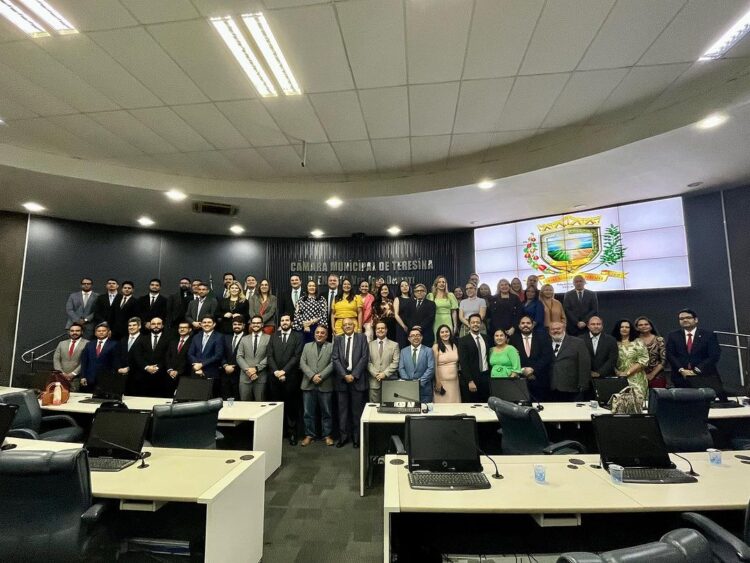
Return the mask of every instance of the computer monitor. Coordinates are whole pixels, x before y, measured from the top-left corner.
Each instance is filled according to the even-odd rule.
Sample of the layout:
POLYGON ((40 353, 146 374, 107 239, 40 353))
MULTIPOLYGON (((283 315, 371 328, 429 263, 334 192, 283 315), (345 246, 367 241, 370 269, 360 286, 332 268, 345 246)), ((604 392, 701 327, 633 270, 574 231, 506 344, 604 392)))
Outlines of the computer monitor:
POLYGON ((601 457, 602 464, 606 469, 611 464, 616 464, 625 467, 637 467, 668 468, 673 467, 656 416, 647 414, 615 414, 613 415, 593 415, 592 421, 595 438, 601 457))
POLYGON ((138 459, 138 454, 133 452, 140 452, 143 446, 146 433, 151 417, 151 412, 125 409, 97 409, 94 416, 90 433, 85 448, 94 456, 112 456, 114 451, 120 459, 138 459))
POLYGON ((621 392, 628 384, 627 378, 623 377, 613 377, 611 378, 593 378, 592 383, 595 395, 598 403, 603 406, 608 404, 610 399, 613 394, 621 392))
POLYGON ((108 371, 101 371, 97 376, 93 398, 113 400, 120 400, 125 393, 127 382, 127 375, 115 373, 108 371))
POLYGON ((471 416, 410 416, 406 417, 405 436, 410 471, 465 472, 477 472, 482 470, 479 454, 476 418, 471 416))
POLYGON ((202 401, 206 401, 212 398, 213 394, 213 380, 209 379, 194 377, 180 377, 175 393, 173 402, 176 403, 202 401))
POLYGON ((381 384, 381 405, 392 405, 395 403, 403 402, 407 403, 412 402, 419 406, 420 402, 420 389, 418 380, 384 380, 381 384))
POLYGON ((728 395, 719 376, 705 376, 698 375, 686 377, 684 379, 688 387, 693 388, 712 388, 716 394, 717 400, 721 402, 728 402, 728 395))
POLYGON ((490 381, 490 395, 506 401, 522 405, 531 405, 531 398, 526 379, 516 378, 492 378, 490 381))

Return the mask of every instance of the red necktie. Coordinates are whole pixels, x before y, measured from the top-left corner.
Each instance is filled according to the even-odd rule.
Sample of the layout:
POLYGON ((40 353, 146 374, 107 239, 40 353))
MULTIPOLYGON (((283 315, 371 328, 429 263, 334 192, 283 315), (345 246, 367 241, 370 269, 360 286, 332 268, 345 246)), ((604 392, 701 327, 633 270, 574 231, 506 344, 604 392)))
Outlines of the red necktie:
POLYGON ((689 354, 691 353, 693 344, 693 340, 692 333, 688 333, 687 336, 687 340, 686 347, 689 354))
POLYGON ((184 338, 181 338, 179 342, 177 350, 179 354, 184 344, 184 338))
POLYGON ((75 340, 72 340, 69 349, 69 357, 72 357, 75 348, 76 342, 75 340))
POLYGON ((101 352, 103 344, 101 340, 99 340, 96 349, 96 355, 98 358, 101 352))

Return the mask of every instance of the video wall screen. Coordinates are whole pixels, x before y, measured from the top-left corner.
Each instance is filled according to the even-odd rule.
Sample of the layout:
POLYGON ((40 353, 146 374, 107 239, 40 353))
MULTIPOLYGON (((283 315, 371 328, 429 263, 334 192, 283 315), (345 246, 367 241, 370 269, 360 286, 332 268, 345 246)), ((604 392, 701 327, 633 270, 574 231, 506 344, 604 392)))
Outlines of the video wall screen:
POLYGON ((550 282, 558 293, 571 289, 573 276, 582 275, 587 281, 587 288, 597 291, 612 291, 683 287, 690 286, 690 273, 682 201, 679 197, 553 216, 475 229, 474 233, 476 270, 482 283, 488 283, 494 295, 499 279, 519 277, 525 286, 526 277, 533 274, 540 278, 540 285, 550 282))

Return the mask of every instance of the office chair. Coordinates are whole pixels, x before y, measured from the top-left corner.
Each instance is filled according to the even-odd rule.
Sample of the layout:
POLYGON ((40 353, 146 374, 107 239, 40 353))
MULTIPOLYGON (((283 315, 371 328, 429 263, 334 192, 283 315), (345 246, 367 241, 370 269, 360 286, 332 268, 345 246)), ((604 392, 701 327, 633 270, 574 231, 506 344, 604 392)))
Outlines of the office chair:
POLYGON ((17 561, 28 555, 39 561, 68 561, 91 560, 98 549, 106 545, 104 529, 96 524, 100 521, 105 510, 105 504, 93 504, 87 454, 82 448, 55 452, 14 450, 3 452, 0 456, 0 496, 3 506, 0 515, 0 561, 17 561))
POLYGON ((650 389, 648 405, 648 412, 656 416, 669 452, 688 452, 703 451, 714 446, 714 442, 710 432, 710 427, 707 423, 710 405, 716 398, 715 390, 707 388, 692 389, 688 388, 658 389, 650 389))
POLYGON ((501 425, 500 431, 502 455, 555 454, 586 453, 584 446, 577 441, 567 440, 555 443, 550 443, 546 429, 536 408, 517 405, 495 397, 490 397, 488 405, 496 414, 501 425))
POLYGON ((53 415, 43 416, 36 394, 32 389, 19 392, 5 394, 0 398, 4 403, 18 405, 18 410, 12 428, 8 435, 13 437, 66 442, 79 442, 83 440, 84 431, 69 415, 53 415))
POLYGON ((708 562, 712 561, 711 549, 708 540, 699 533, 691 529, 681 528, 667 533, 658 541, 632 547, 615 550, 599 554, 580 552, 564 553, 557 559, 557 563, 652 563, 657 561, 661 563, 687 563, 708 562))
POLYGON ((744 527, 742 538, 738 538, 705 516, 693 512, 683 513, 682 517, 707 538, 716 561, 723 563, 746 562, 750 561, 750 502, 745 513, 744 527))
MULTIPOLYGON (((162 447, 203 449, 216 449, 218 414, 222 407, 222 399, 215 398, 208 401, 193 402, 154 406, 151 437, 150 441, 153 446, 162 447)), ((224 437, 218 434, 219 438, 224 437)))

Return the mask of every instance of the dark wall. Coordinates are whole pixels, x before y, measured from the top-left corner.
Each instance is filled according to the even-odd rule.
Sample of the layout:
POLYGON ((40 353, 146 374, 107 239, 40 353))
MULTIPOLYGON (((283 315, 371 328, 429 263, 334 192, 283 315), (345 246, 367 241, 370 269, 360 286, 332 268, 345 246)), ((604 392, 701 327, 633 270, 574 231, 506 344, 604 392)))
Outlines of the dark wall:
POLYGON ((724 203, 726 214, 728 241, 732 259, 732 276, 735 292, 734 294, 738 320, 738 332, 750 335, 750 291, 746 290, 750 278, 750 239, 748 225, 750 217, 750 188, 741 188, 724 192, 724 203))
POLYGON ((9 382, 13 352, 14 338, 19 296, 23 270, 24 252, 28 219, 26 215, 13 213, 0 212, 0 239, 2 243, 0 253, 0 271, 3 277, 3 282, 0 286, 0 386, 9 382))

